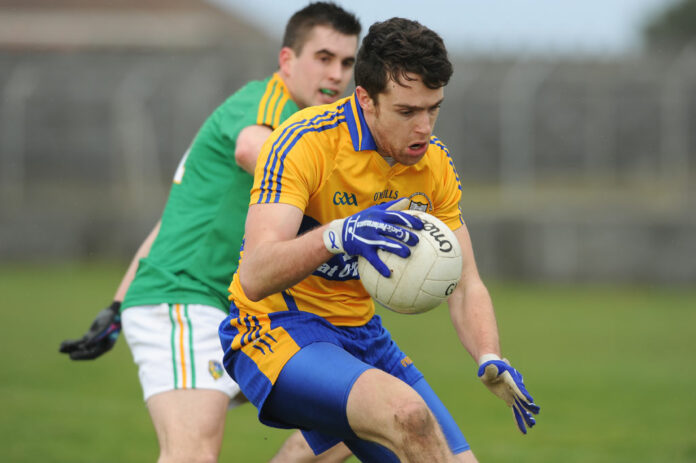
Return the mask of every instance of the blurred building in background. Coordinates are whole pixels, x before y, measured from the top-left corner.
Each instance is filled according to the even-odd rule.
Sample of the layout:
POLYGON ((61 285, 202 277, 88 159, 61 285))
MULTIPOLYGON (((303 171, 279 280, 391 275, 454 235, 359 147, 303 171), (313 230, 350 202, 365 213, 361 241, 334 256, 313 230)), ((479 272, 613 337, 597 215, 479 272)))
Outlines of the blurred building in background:
MULTIPOLYGON (((452 152, 463 184, 462 210, 472 233, 480 269, 486 277, 560 281, 688 283, 696 281, 696 48, 685 45, 677 54, 656 54, 599 60, 569 56, 515 58, 454 56, 455 72, 435 131, 452 152)), ((177 163, 208 113, 248 80, 265 76, 276 69, 279 44, 244 22, 202 0, 121 0, 101 3, 85 0, 0 0, 0 257, 1 261, 106 258, 128 259, 160 215, 177 163)))

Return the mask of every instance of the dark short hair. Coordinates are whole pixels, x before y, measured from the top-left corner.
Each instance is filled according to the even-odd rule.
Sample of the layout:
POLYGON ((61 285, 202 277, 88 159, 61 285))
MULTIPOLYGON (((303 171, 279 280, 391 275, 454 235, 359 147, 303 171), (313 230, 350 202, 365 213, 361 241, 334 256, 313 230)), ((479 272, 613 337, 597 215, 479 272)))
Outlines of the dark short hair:
POLYGON ((293 14, 287 23, 282 43, 282 47, 290 47, 295 53, 299 55, 313 28, 317 26, 327 26, 345 35, 352 35, 359 36, 362 29, 359 21, 355 15, 348 12, 334 3, 330 2, 314 2, 293 14))
POLYGON ((354 73, 356 86, 362 86, 376 103, 377 96, 385 90, 388 80, 401 84, 409 79, 407 74, 411 73, 419 76, 427 88, 436 89, 447 85, 453 72, 453 67, 448 58, 447 51, 442 38, 432 30, 415 21, 402 18, 391 18, 391 19, 373 24, 364 38, 357 56, 354 73))

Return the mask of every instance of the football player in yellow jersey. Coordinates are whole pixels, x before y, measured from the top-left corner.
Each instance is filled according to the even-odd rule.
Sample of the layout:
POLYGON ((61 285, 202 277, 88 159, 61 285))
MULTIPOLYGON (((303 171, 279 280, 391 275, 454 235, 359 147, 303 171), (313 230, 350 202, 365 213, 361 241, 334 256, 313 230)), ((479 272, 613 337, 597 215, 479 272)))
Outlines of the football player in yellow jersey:
POLYGON ((462 344, 478 364, 478 375, 483 383, 511 407, 516 424, 523 433, 534 424, 539 408, 525 388, 521 374, 501 357, 496 319, 490 296, 477 271, 471 240, 459 210, 460 182, 446 146, 431 134, 453 70, 441 37, 415 21, 397 18, 374 24, 360 46, 355 68, 356 89, 352 96, 327 105, 300 111, 275 130, 262 149, 256 168, 240 265, 230 286, 230 314, 220 327, 225 367, 259 411, 259 420, 271 426, 300 428, 316 453, 342 440, 364 462, 472 462, 477 460, 454 420, 413 363, 392 340, 374 309, 374 304, 360 283, 356 267, 357 256, 365 256, 385 277, 391 273, 377 255, 378 248, 406 257, 418 240, 410 230, 423 228, 422 221, 401 211, 406 208, 426 208, 453 229, 462 249, 463 268, 461 282, 448 300, 451 319, 462 344))

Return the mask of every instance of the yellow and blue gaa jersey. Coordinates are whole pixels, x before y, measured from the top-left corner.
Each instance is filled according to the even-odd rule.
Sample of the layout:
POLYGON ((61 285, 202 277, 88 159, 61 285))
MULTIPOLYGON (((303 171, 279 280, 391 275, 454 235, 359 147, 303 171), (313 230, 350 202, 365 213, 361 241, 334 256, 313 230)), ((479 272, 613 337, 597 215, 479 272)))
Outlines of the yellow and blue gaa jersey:
MULTIPOLYGON (((305 212, 299 234, 322 224, 351 215, 371 206, 402 197, 411 197, 411 209, 425 210, 439 218, 454 230, 463 224, 459 206, 461 191, 460 181, 447 147, 434 135, 430 140, 430 145, 423 158, 414 166, 390 165, 379 153, 354 94, 331 104, 307 108, 294 114, 272 134, 263 147, 257 162, 250 204, 284 203, 295 206, 305 212)), ((357 270, 357 257, 338 254, 316 269, 313 274, 291 288, 256 302, 246 299, 236 273, 229 289, 230 297, 241 311, 256 315, 283 310, 298 310, 314 313, 339 326, 362 326, 374 316, 374 303, 360 282, 357 270)))

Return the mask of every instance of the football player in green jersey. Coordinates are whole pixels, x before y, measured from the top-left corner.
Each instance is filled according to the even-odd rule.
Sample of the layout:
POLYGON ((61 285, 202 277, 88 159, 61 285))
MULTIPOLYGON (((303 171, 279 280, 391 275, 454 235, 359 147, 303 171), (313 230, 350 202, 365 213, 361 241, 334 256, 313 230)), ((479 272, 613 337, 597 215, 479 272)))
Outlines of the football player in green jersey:
MULTIPOLYGON (((250 82, 226 100, 204 123, 176 170, 170 194, 161 219, 138 250, 117 290, 112 305, 100 312, 84 338, 63 343, 60 350, 76 360, 95 358, 112 348, 122 327, 139 372, 145 400, 157 434, 160 447, 160 462, 216 461, 219 454, 227 409, 245 401, 237 385, 224 370, 217 328, 228 312, 227 287, 237 267, 256 159, 263 143, 277 126, 301 108, 334 102, 343 94, 351 78, 361 26, 355 16, 333 3, 316 2, 295 13, 288 22, 279 56, 279 70, 265 80, 250 82)), ((338 446, 316 459, 299 433, 294 433, 275 457, 273 461, 341 461, 350 454, 345 447, 338 446)))

